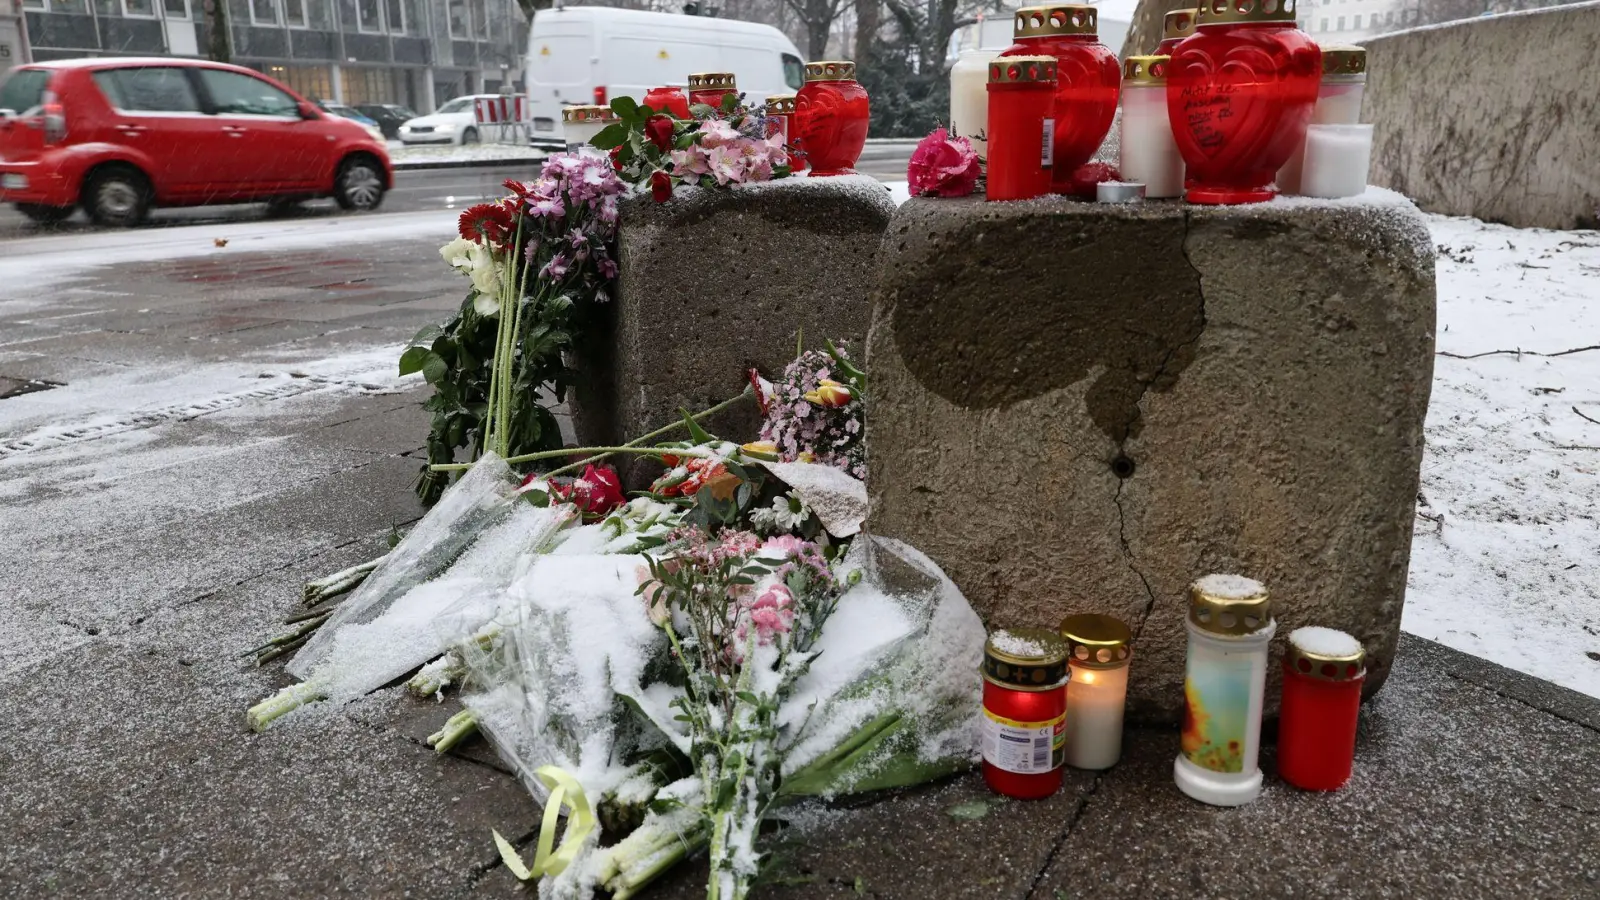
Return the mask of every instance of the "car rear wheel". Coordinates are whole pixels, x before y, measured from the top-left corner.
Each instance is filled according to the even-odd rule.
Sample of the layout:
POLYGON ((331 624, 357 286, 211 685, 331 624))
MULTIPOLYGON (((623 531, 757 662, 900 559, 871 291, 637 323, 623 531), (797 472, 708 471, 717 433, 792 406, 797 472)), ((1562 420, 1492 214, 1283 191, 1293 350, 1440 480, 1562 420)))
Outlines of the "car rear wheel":
POLYGON ((341 164, 336 178, 334 195, 339 205, 346 210, 367 211, 377 209, 381 203, 385 192, 384 181, 380 165, 370 157, 358 156, 346 160, 341 164))
POLYGON ((57 224, 69 218, 76 209, 70 206, 60 207, 41 204, 25 203, 17 203, 16 207, 19 212, 32 221, 39 224, 50 225, 57 224))
POLYGON ((479 143, 479 136, 476 128, 468 128, 462 134, 462 145, 471 145, 479 143))
POLYGON ((83 205, 93 221, 101 225, 117 227, 131 227, 143 221, 149 210, 151 193, 148 181, 138 170, 123 166, 98 169, 86 181, 83 193, 83 205))

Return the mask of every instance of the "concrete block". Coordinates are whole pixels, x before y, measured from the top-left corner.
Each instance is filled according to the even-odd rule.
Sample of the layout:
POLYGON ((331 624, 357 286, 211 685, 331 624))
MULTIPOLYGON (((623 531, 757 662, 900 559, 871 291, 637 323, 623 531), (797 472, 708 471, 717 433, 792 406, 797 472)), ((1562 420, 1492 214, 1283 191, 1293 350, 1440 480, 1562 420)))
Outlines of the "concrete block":
MULTIPOLYGON (((574 353, 583 381, 573 398, 574 423, 580 444, 613 444, 649 432, 675 419, 679 407, 700 410, 740 392, 752 366, 773 377, 793 358, 799 334, 816 347, 826 338, 862 343, 868 323, 877 247, 895 208, 885 187, 866 176, 788 179, 727 189, 688 189, 659 205, 646 194, 624 201, 619 239, 620 269, 616 298, 606 307, 599 335, 574 353)), ((710 430, 729 439, 754 440, 760 417, 753 402, 711 420, 710 430)), ((622 464, 630 486, 648 476, 646 466, 622 464)))
POLYGON ((915 199, 900 207, 885 239, 867 356, 874 390, 868 424, 872 533, 906 539, 938 561, 991 624, 1054 626, 1069 612, 1104 612, 1128 620, 1137 635, 1130 692, 1131 718, 1174 722, 1181 713, 1187 584, 1209 572, 1240 572, 1263 580, 1276 598, 1280 634, 1312 623, 1352 631, 1371 654, 1369 691, 1382 685, 1398 639, 1433 362, 1435 295, 1432 245, 1419 213, 1400 196, 1377 190, 1351 201, 1281 201, 1248 207, 1201 208, 1161 202, 1115 207, 1051 198, 1016 203, 915 199))
POLYGON ((1593 63, 1600 50, 1600 3, 1590 2, 1458 21, 1368 39, 1369 69, 1362 121, 1376 123, 1370 182, 1405 193, 1427 211, 1475 217, 1522 227, 1600 228, 1600 145, 1594 138, 1600 123, 1600 67, 1593 63))

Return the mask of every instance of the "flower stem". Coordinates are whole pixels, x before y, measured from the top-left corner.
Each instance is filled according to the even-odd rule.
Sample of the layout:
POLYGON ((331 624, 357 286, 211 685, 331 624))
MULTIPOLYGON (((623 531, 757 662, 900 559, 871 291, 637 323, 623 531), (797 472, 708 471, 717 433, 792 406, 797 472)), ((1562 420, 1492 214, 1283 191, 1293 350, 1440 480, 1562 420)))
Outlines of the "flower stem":
MULTIPOLYGON (((547 477, 551 477, 580 469, 586 465, 599 461, 614 453, 669 454, 679 456, 711 456, 711 454, 676 449, 666 450, 650 447, 640 447, 644 442, 660 437, 680 428, 686 427, 686 422, 680 419, 675 422, 619 446, 570 448, 519 455, 505 460, 510 465, 562 457, 582 453, 595 454, 587 458, 552 471, 547 477)), ((751 389, 747 388, 742 393, 691 416, 696 421, 706 418, 735 404, 741 400, 753 395, 751 389)), ((431 471, 459 471, 472 468, 472 463, 449 463, 429 465, 431 471)))
POLYGON ((297 708, 325 698, 327 694, 323 684, 318 681, 307 681, 288 686, 271 697, 250 708, 247 713, 247 720, 253 730, 259 733, 265 731, 275 720, 297 708))
POLYGON ((427 742, 440 754, 446 753, 479 729, 475 715, 469 710, 462 710, 451 717, 439 730, 428 737, 427 742))
POLYGON ((303 599, 306 606, 313 606, 333 597, 350 591, 357 587, 386 559, 386 555, 307 583, 304 587, 303 599))

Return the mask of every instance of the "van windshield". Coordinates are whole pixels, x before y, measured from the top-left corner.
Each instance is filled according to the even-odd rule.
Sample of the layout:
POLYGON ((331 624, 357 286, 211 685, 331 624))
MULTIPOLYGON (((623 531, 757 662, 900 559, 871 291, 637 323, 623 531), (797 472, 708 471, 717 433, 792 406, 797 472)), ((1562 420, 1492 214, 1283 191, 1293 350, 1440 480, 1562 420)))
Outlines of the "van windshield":
POLYGON ((24 114, 40 105, 44 91, 52 73, 46 69, 16 69, 9 76, 0 81, 0 109, 7 109, 18 115, 24 114))

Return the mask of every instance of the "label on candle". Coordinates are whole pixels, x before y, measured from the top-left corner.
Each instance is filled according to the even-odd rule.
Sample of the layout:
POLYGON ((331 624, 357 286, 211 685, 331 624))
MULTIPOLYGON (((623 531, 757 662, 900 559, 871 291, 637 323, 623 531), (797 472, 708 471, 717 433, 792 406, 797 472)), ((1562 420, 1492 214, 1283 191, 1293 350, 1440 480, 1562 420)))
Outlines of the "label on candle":
POLYGON ((1047 772, 1063 765, 1065 748, 1065 713, 1051 720, 1038 722, 1023 722, 999 716, 984 708, 984 717, 981 722, 983 760, 1004 771, 1020 774, 1037 774, 1047 772))
POLYGON ((1212 771, 1232 773, 1242 772, 1250 714, 1254 664, 1248 655, 1208 658, 1199 664, 1191 658, 1185 683, 1185 708, 1181 740, 1182 750, 1192 763, 1212 771))
POLYGON ((1054 120, 1050 118, 1045 118, 1042 123, 1041 167, 1050 168, 1052 163, 1054 130, 1054 120))

